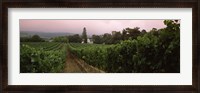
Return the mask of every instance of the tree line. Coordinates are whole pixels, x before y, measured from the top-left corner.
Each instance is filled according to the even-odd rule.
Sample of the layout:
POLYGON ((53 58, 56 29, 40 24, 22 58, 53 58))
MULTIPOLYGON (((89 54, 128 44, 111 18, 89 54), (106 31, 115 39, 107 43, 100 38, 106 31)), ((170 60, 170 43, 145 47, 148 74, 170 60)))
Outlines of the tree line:
MULTIPOLYGON (((92 35, 90 39, 94 42, 92 43, 99 44, 116 44, 121 42, 122 41, 127 40, 131 40, 135 39, 139 36, 142 36, 147 33, 152 33, 156 35, 156 34, 160 34, 158 33, 163 29, 159 29, 153 28, 149 31, 147 32, 147 31, 143 29, 144 30, 140 30, 140 28, 139 27, 129 28, 130 27, 126 28, 121 31, 112 31, 112 33, 105 33, 101 35, 92 35)), ((87 43, 87 39, 88 39, 86 28, 84 26, 83 30, 82 35, 77 34, 66 36, 62 36, 56 37, 49 39, 53 42, 62 42, 69 43, 67 42, 72 43, 87 43)), ((46 41, 38 36, 39 35, 35 35, 31 37, 21 37, 20 41, 23 42, 42 42, 46 41)), ((173 22, 174 24, 178 24, 178 20, 165 20, 165 25, 167 21, 169 22, 173 22)))
MULTIPOLYGON (((127 28, 122 30, 122 34, 120 31, 112 31, 112 33, 106 33, 102 35, 92 35, 90 39, 94 42, 92 43, 99 44, 114 44, 118 43, 122 40, 135 39, 139 36, 140 36, 146 33, 146 30, 140 30, 142 31, 138 30, 141 28, 137 27, 134 27, 136 28, 127 28)), ((55 42, 63 42, 63 39, 61 38, 68 38, 64 40, 67 42, 72 43, 87 43, 88 36, 87 35, 86 28, 84 27, 82 34, 83 35, 76 34, 63 37, 64 36, 58 37, 56 37, 52 39, 55 42)), ((152 31, 156 31, 158 29, 154 28, 153 27, 152 31)))
POLYGON ((32 35, 34 36, 26 37, 20 37, 20 42, 45 42, 45 40, 38 35, 32 35))

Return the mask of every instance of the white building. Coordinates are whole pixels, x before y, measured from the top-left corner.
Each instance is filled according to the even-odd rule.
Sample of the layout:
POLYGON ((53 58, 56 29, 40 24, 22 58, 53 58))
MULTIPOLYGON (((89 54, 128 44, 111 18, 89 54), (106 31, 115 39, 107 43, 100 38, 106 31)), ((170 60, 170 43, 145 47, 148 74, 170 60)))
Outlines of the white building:
MULTIPOLYGON (((92 44, 93 44, 93 42, 92 38, 87 38, 87 43, 92 44)), ((83 38, 82 43, 84 43, 84 39, 83 38)))

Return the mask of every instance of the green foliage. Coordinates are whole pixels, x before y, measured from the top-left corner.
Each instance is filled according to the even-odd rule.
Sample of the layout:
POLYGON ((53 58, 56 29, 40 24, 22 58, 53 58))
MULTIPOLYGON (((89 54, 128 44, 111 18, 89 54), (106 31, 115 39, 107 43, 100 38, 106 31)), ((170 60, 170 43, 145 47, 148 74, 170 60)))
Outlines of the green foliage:
POLYGON ((58 36, 60 37, 56 37, 52 38, 53 42, 59 42, 64 43, 68 43, 68 40, 66 36, 58 36))
POLYGON ((120 31, 112 31, 112 35, 108 33, 106 33, 102 35, 93 35, 92 38, 95 44, 116 44, 121 42, 119 41, 131 39, 136 39, 137 37, 142 35, 146 33, 146 30, 142 30, 142 32, 140 32, 139 27, 134 27, 136 28, 127 28, 122 30, 122 34, 120 31))
POLYGON ((84 44, 72 43, 69 45, 70 51, 70 52, 82 59, 89 64, 93 66, 97 67, 102 70, 105 70, 106 66, 105 64, 106 64, 107 55, 106 51, 107 52, 106 50, 107 48, 113 46, 111 45, 94 44, 84 44))
POLYGON ((45 40, 41 38, 39 37, 41 36, 35 35, 31 36, 33 37, 20 37, 20 42, 44 42, 45 40))
POLYGON ((115 34, 112 35, 112 44, 115 44, 120 42, 121 39, 122 41, 122 36, 120 30, 118 33, 116 30, 115 34))
MULTIPOLYGON (((131 36, 131 38, 127 40, 124 38, 125 40, 120 42, 120 43, 113 45, 93 45, 93 46, 88 44, 88 46, 84 45, 84 46, 80 44, 79 46, 70 45, 70 50, 80 58, 84 60, 89 64, 99 68, 100 69, 104 70, 105 72, 116 73, 176 73, 180 72, 180 25, 177 21, 167 20, 163 22, 168 26, 165 28, 161 29, 157 29, 153 28, 150 32, 147 32, 143 31, 142 35, 138 34, 131 36)), ((122 36, 125 35, 129 35, 126 33, 137 33, 139 28, 134 28, 136 29, 127 29, 123 31, 122 36)))
POLYGON ((138 27, 136 27, 132 29, 130 28, 126 28, 126 30, 128 33, 128 37, 131 37, 132 39, 136 39, 141 33, 139 29, 141 28, 138 27))
MULTIPOLYGON (((148 32, 143 29, 141 33, 138 27, 134 28, 129 28, 125 29, 121 32, 116 32, 112 34, 106 34, 97 36, 93 36, 94 42, 100 44, 80 44, 80 41, 75 43, 68 43, 67 46, 70 52, 71 53, 82 59, 89 64, 100 69, 110 73, 176 73, 180 72, 180 23, 175 20, 165 20, 164 23, 167 27, 162 29, 158 29, 154 28, 148 32), (111 45, 104 45, 109 44, 111 45)), ((37 42, 31 43, 25 42, 20 45, 20 72, 24 73, 27 72, 35 72, 39 73, 48 72, 62 72, 66 56, 66 44, 60 43, 45 43, 37 42)), ((86 29, 85 27, 84 29, 82 37, 85 40, 87 40, 86 29)), ((76 40, 80 40, 79 35, 73 35, 78 39, 76 40)), ((69 36, 68 39, 71 42, 75 40, 71 40, 69 36)), ((58 37, 58 41, 62 41, 62 39, 58 37)))
POLYGON ((108 44, 112 44, 112 35, 108 33, 105 33, 103 36, 103 40, 102 38, 103 43, 108 44))
POLYGON ((81 43, 82 41, 81 36, 80 38, 79 34, 74 34, 76 35, 68 36, 69 42, 70 43, 81 43))
POLYGON ((45 43, 47 47, 46 49, 44 46, 45 45, 38 47, 34 48, 33 46, 28 45, 28 43, 22 44, 20 46, 20 72, 23 73, 53 73, 62 72, 63 68, 64 70, 64 65, 66 58, 66 51, 65 44, 61 44, 58 46, 57 45, 59 44, 53 43, 56 45, 52 46, 50 46, 55 48, 51 48, 47 46, 48 45, 45 41, 45 43), (63 46, 58 49, 59 46, 63 46), (56 46, 58 47, 55 47, 54 46, 56 46))
POLYGON ((103 43, 102 36, 98 35, 92 35, 93 43, 98 44, 102 44, 103 43))

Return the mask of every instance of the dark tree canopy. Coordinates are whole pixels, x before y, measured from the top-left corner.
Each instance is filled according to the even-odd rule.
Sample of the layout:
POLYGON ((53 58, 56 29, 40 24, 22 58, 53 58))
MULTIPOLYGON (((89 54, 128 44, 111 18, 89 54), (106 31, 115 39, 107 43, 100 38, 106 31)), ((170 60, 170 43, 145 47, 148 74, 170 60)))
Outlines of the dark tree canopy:
POLYGON ((115 34, 112 35, 112 43, 114 43, 115 44, 120 42, 121 39, 122 41, 122 36, 120 30, 118 33, 116 30, 115 34))
POLYGON ((126 29, 129 34, 129 35, 132 39, 136 39, 141 33, 139 29, 141 28, 138 27, 136 27, 132 29, 130 28, 128 28, 126 29))
POLYGON ((102 37, 99 35, 94 35, 92 36, 93 42, 93 43, 100 44, 104 43, 102 41, 102 37))
POLYGON ((41 38, 39 38, 41 37, 37 35, 33 35, 31 39, 32 42, 38 42, 45 41, 41 38))
POLYGON ((70 43, 81 43, 82 40, 80 36, 78 35, 80 34, 74 34, 76 35, 68 36, 68 38, 70 43))
POLYGON ((20 42, 43 42, 46 41, 39 36, 40 35, 34 35, 31 37, 20 37, 20 42))
POLYGON ((112 44, 112 35, 108 33, 105 33, 103 36, 103 43, 108 44, 112 44))
POLYGON ((83 29, 82 38, 84 43, 87 43, 87 34, 85 26, 83 29))

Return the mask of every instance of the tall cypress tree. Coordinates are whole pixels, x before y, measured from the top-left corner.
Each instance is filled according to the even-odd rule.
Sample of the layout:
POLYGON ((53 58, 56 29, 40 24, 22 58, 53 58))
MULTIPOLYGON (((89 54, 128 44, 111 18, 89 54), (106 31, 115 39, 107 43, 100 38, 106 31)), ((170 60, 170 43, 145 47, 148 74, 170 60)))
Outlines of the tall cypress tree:
POLYGON ((84 41, 84 43, 87 43, 87 34, 85 26, 83 29, 82 38, 84 41))

